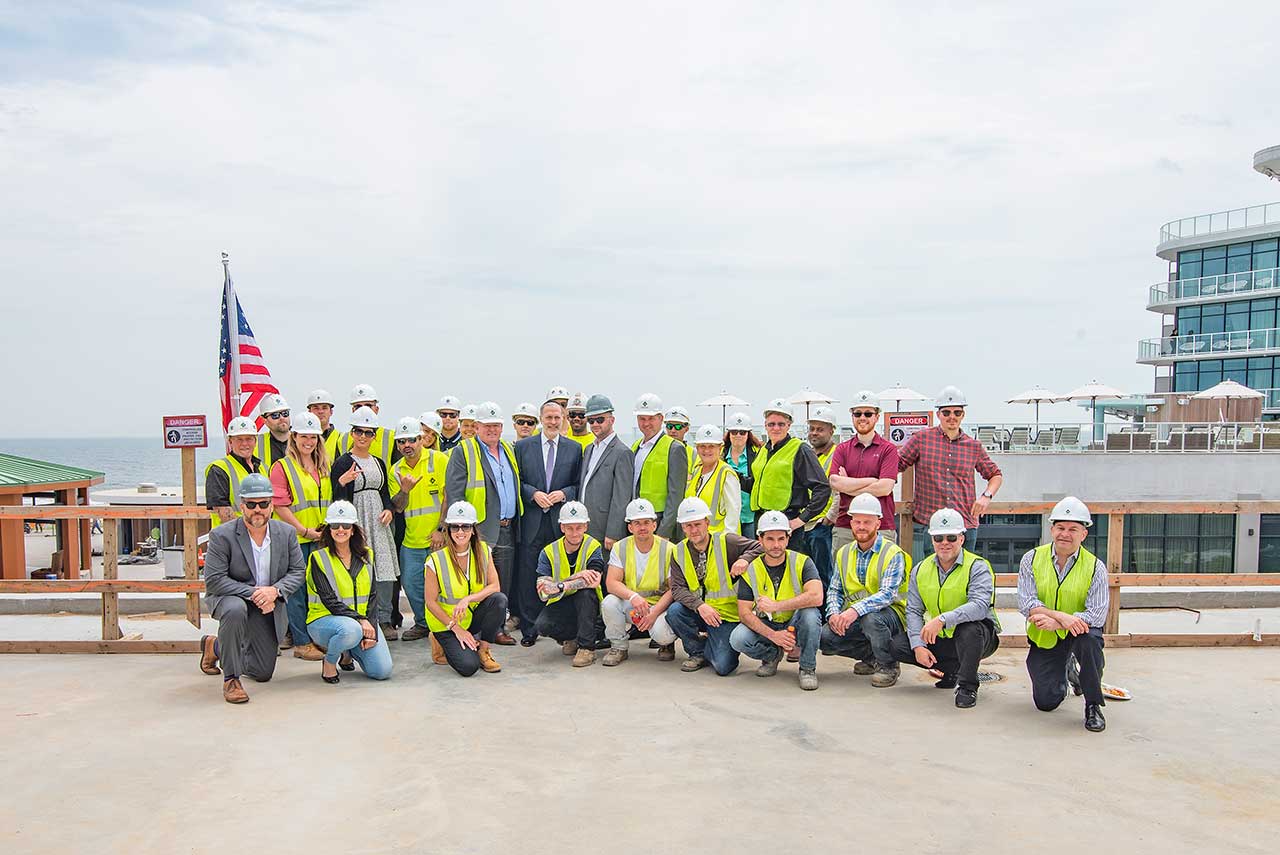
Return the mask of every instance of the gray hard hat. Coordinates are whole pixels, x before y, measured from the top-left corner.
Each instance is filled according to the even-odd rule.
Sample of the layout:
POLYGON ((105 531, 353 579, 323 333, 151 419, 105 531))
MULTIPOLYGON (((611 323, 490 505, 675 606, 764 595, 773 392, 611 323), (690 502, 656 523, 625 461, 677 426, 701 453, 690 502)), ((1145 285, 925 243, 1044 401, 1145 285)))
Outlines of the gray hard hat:
POLYGON ((607 396, 599 394, 594 394, 588 399, 586 407, 586 414, 589 416, 599 415, 614 412, 614 407, 611 401, 607 396))
POLYGON ((253 499, 272 498, 274 493, 270 480, 265 476, 257 473, 253 473, 241 479, 237 493, 239 499, 253 499))

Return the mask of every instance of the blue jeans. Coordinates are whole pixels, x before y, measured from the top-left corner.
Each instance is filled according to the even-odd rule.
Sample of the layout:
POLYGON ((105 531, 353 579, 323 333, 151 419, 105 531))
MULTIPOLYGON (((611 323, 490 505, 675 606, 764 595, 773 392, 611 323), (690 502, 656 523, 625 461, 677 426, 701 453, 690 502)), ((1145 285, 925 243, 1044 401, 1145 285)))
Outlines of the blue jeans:
MULTIPOLYGON (((287 598, 286 607, 289 629, 295 646, 301 646, 308 643, 308 628, 306 619, 308 610, 308 593, 304 576, 304 581, 294 593, 287 598)), ((316 550, 317 544, 311 541, 299 542, 305 568, 308 564, 310 555, 316 550)))
MULTIPOLYGON (((796 640, 800 650, 799 668, 806 670, 816 670, 816 661, 821 629, 821 610, 816 607, 798 609, 787 622, 761 621, 773 630, 784 630, 789 626, 796 626, 796 640)), ((779 646, 742 624, 737 624, 731 633, 730 642, 732 647, 741 654, 765 662, 777 661, 784 654, 779 646)))
POLYGON ((374 623, 378 643, 366 651, 359 646, 364 635, 360 623, 353 618, 327 615, 308 623, 308 630, 314 643, 326 649, 325 661, 336 665, 344 652, 350 654, 370 679, 385 680, 391 676, 392 664, 389 648, 380 628, 374 623))
POLYGON ((425 563, 430 550, 426 548, 412 548, 401 546, 399 554, 401 573, 401 584, 412 610, 415 626, 426 628, 424 597, 425 597, 425 585, 424 581, 425 563))
POLYGON ((738 666, 739 654, 730 643, 730 636, 739 623, 724 621, 717 627, 709 627, 697 613, 686 608, 678 602, 673 602, 665 614, 669 626, 682 641, 686 654, 692 657, 705 657, 719 676, 730 675, 738 666), (700 631, 706 631, 707 639, 703 641, 698 635, 700 631))
POLYGON ((741 536, 751 539, 755 539, 756 535, 756 524, 753 517, 752 521, 745 521, 740 523, 741 531, 741 536))

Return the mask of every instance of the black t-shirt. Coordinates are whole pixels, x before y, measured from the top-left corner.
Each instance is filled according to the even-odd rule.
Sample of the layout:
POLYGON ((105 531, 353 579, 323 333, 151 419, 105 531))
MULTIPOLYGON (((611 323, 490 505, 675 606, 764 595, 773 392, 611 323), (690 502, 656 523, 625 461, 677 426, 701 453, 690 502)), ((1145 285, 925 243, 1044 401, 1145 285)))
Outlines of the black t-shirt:
MULTIPOLYGON (((739 600, 752 601, 756 600, 756 595, 748 581, 751 571, 746 572, 739 578, 737 584, 737 596, 739 600)), ((769 566, 766 557, 762 557, 761 561, 776 590, 786 572, 786 558, 776 567, 769 566)), ((819 580, 820 577, 811 558, 805 556, 801 569, 801 586, 812 580, 819 580)))

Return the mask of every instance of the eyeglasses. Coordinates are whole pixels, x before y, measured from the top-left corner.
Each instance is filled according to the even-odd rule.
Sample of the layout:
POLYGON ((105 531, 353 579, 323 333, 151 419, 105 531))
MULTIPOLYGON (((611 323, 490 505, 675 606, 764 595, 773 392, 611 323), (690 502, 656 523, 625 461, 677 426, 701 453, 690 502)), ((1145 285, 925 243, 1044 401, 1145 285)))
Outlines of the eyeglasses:
POLYGON ((750 431, 739 429, 731 429, 727 432, 732 436, 736 435, 743 436, 747 435, 750 431))
POLYGON ((474 526, 471 524, 449 524, 450 531, 456 531, 471 530, 474 526))
POLYGON ((349 523, 328 523, 327 528, 337 531, 348 531, 353 529, 353 524, 349 523))
POLYGON ((964 408, 955 408, 953 409, 939 409, 938 411, 941 416, 946 417, 951 417, 953 416, 958 417, 964 414, 964 408))
POLYGON ((536 425, 536 421, 531 419, 514 419, 514 423, 516 426, 529 427, 536 425))
POLYGON ((374 429, 356 427, 351 429, 351 433, 355 436, 364 437, 372 437, 376 436, 376 430, 374 429))
POLYGON ((264 414, 264 418, 274 420, 284 418, 288 418, 290 414, 290 410, 284 410, 276 411, 264 414))
POLYGON ((585 410, 579 412, 568 412, 567 417, 574 420, 586 418, 585 410))
POLYGON ((939 543, 943 542, 954 543, 959 539, 959 535, 953 534, 949 534, 945 535, 933 535, 932 539, 934 543, 939 543))
POLYGON ((765 424, 765 428, 784 428, 789 427, 789 423, 785 422, 777 421, 767 422, 765 424))
POLYGON ((596 416, 594 417, 588 417, 587 422, 592 425, 603 424, 606 420, 608 416, 596 416))
POLYGON ((419 441, 422 437, 418 437, 414 438, 396 438, 396 445, 411 445, 419 441))
POLYGON ((665 425, 666 430, 678 430, 687 427, 687 425, 683 423, 666 422, 665 425))
POLYGON ((872 418, 876 416, 876 411, 872 410, 868 410, 864 411, 861 410, 857 411, 853 411, 852 414, 854 418, 872 418))
POLYGON ((273 500, 267 499, 258 501, 252 500, 244 500, 243 503, 248 509, 266 509, 270 507, 273 500))

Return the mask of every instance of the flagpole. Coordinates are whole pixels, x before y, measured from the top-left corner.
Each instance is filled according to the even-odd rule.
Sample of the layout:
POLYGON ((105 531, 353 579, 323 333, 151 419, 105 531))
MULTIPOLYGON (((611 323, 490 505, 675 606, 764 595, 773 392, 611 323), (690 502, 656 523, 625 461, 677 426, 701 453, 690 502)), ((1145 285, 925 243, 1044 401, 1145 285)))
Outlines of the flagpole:
POLYGON ((234 403, 233 418, 240 415, 242 406, 242 399, 240 369, 240 357, 237 339, 240 324, 238 306, 231 277, 229 271, 229 253, 221 252, 221 261, 224 268, 224 299, 227 305, 228 321, 228 332, 230 340, 230 368, 232 377, 230 387, 233 391, 231 399, 234 403))

